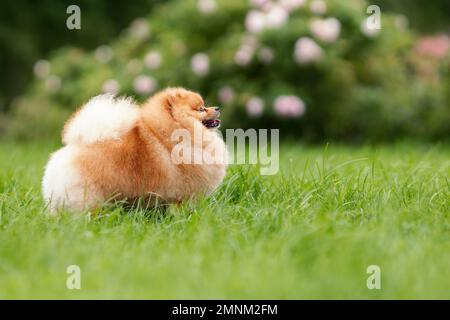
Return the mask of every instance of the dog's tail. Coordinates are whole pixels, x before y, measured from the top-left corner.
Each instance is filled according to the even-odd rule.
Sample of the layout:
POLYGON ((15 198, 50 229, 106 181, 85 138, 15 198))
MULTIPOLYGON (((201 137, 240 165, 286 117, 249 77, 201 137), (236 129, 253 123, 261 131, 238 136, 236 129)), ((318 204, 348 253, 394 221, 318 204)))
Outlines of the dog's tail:
POLYGON ((139 117, 139 109, 133 99, 128 97, 116 97, 111 94, 102 94, 92 98, 73 115, 66 123, 63 131, 62 138, 63 143, 67 145, 72 144, 90 144, 96 142, 114 139, 119 139, 125 134, 135 127, 139 117))

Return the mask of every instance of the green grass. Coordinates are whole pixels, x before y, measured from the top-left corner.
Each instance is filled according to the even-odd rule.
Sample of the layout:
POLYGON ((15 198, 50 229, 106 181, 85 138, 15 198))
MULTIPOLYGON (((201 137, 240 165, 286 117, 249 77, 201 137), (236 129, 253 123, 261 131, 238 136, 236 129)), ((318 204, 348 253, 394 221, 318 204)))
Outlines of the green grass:
POLYGON ((260 176, 255 166, 235 166, 230 168, 226 179, 218 192, 197 204, 171 208, 165 215, 139 210, 128 212, 118 207, 104 211, 100 216, 66 214, 59 217, 45 216, 40 191, 40 180, 47 157, 55 145, 2 143, 0 151, 0 298, 290 298, 445 298, 450 299, 450 148, 446 145, 398 144, 390 146, 364 147, 283 145, 281 151, 280 174, 273 176, 260 176), (67 290, 66 285, 66 267, 73 264, 79 265, 82 273, 81 290, 67 290), (381 290, 368 290, 366 285, 368 265, 378 265, 381 269, 381 290))

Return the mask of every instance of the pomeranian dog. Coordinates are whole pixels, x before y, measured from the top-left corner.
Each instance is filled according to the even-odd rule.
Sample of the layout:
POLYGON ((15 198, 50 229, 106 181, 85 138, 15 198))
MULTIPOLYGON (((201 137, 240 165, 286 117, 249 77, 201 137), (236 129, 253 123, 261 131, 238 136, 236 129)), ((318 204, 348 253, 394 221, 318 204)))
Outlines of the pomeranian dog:
POLYGON ((151 202, 178 203, 212 193, 222 181, 225 175, 227 154, 226 146, 217 129, 220 124, 220 112, 218 107, 206 107, 201 95, 182 88, 168 88, 152 96, 140 107, 130 98, 118 97, 108 94, 100 95, 91 99, 66 122, 62 135, 63 147, 51 155, 46 167, 42 183, 44 199, 53 213, 63 208, 73 211, 91 210, 100 207, 108 201, 124 200, 128 202, 143 198, 151 202), (217 161, 190 161, 190 156, 201 157, 207 153, 217 161), (181 157, 174 157, 174 147, 181 157), (180 137, 185 139, 180 143, 180 137))

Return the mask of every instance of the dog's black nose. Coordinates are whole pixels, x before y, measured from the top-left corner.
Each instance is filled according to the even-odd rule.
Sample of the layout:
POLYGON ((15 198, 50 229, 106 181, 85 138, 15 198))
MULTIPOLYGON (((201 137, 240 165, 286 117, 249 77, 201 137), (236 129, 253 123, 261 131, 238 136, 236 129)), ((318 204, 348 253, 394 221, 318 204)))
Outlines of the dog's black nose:
POLYGON ((219 111, 220 109, 220 107, 214 107, 215 112, 216 111, 219 111))

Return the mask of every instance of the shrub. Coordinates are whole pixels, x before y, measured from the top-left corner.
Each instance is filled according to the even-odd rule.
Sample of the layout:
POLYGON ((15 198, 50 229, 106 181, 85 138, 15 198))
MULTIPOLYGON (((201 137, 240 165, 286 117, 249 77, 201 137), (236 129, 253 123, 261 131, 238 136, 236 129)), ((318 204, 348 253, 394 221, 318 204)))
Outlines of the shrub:
POLYGON ((158 89, 168 86, 184 86, 200 92, 206 97, 207 103, 223 105, 224 127, 250 127, 281 128, 282 134, 312 139, 385 140, 404 135, 432 139, 448 137, 449 109, 448 76, 448 55, 434 59, 414 50, 416 38, 408 29, 402 16, 382 14, 382 30, 369 30, 365 25, 367 3, 363 1, 281 0, 277 1, 253 0, 248 3, 240 0, 189 0, 168 2, 144 18, 136 19, 111 46, 102 46, 91 52, 85 52, 76 48, 66 48, 54 53, 49 62, 40 62, 35 68, 39 77, 27 94, 15 104, 15 117, 9 131, 12 135, 23 137, 54 134, 55 127, 39 120, 52 110, 52 119, 62 116, 101 91, 132 95, 141 101, 158 89), (32 123, 36 130, 16 123, 32 123))

